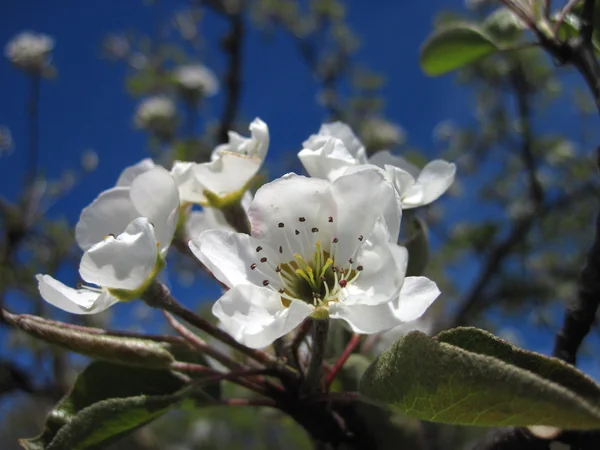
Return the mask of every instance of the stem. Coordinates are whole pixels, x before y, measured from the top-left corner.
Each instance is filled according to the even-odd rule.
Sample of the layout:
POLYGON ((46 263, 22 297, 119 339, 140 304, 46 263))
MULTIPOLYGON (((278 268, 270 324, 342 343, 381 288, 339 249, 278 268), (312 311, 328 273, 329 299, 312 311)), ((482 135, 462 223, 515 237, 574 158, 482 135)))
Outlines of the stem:
POLYGON ((313 341, 311 358, 305 379, 301 390, 305 393, 309 393, 318 390, 321 377, 323 357, 324 357, 326 343, 329 325, 329 319, 322 320, 320 319, 313 319, 312 332, 313 341))
POLYGON ((554 26, 553 32, 554 36, 556 36, 566 16, 570 13, 572 9, 580 0, 569 0, 569 1, 565 6, 560 12, 554 26))
POLYGON ((291 376, 297 376, 297 372, 291 368, 286 366, 282 367, 279 361, 274 356, 259 350, 252 349, 238 342, 227 333, 214 326, 200 316, 179 303, 174 298, 166 287, 160 283, 155 281, 142 295, 142 299, 151 307, 164 309, 181 318, 187 322, 226 344, 245 355, 265 365, 279 367, 284 374, 291 376))
POLYGON ((241 204, 241 201, 239 201, 227 206, 220 209, 227 221, 237 232, 247 234, 251 234, 250 224, 248 218, 247 214, 241 204))
POLYGON ((240 379, 240 377, 260 375, 266 372, 263 370, 244 370, 226 373, 222 373, 210 368, 201 365, 176 361, 170 365, 172 369, 182 372, 199 374, 204 375, 209 375, 195 381, 197 381, 204 385, 215 383, 222 381, 230 381, 257 393, 263 395, 267 395, 265 387, 245 379, 240 379))
POLYGON ((362 336, 358 334, 354 334, 341 355, 332 368, 327 377, 326 382, 326 390, 328 390, 331 385, 333 381, 348 359, 360 343, 362 336))
POLYGON ((311 319, 305 319, 298 328, 289 345, 285 353, 296 369, 302 370, 300 362, 298 358, 298 351, 300 346, 305 339, 311 327, 311 319))

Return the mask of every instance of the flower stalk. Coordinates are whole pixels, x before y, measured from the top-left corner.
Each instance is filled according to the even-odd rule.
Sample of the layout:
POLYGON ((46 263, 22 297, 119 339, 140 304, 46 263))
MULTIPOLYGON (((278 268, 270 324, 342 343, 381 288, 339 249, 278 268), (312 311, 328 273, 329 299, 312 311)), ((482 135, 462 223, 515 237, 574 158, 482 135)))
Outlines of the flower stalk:
POLYGON ((306 376, 303 383, 302 390, 304 393, 308 393, 318 391, 321 378, 323 357, 324 357, 329 325, 329 320, 327 319, 322 320, 318 319, 313 319, 312 324, 312 336, 313 340, 311 357, 306 376))

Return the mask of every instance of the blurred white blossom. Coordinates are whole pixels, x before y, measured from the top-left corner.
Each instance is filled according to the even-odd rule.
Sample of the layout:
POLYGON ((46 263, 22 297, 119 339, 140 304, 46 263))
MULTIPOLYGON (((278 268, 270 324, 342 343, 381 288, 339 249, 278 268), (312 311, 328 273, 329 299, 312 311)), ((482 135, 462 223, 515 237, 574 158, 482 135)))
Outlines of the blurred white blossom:
POLYGON ((81 159, 81 163, 82 167, 85 171, 90 172, 94 171, 97 167, 99 162, 99 158, 97 153, 92 149, 88 149, 83 152, 81 159))
POLYGON ((394 147, 404 142, 405 138, 405 131, 399 126, 382 118, 373 118, 368 120, 363 124, 362 131, 362 137, 365 144, 369 149, 378 150, 394 147))
POLYGON ((210 69, 203 65, 199 64, 192 65, 185 65, 177 68, 173 73, 175 80, 184 93, 197 96, 209 97, 215 95, 219 89, 219 83, 215 75, 210 69))
POLYGON ((14 148, 14 144, 11 132, 9 128, 5 126, 0 126, 0 156, 3 155, 10 154, 14 148))
POLYGON ((146 99, 140 103, 135 114, 134 120, 137 127, 153 132, 160 136, 170 136, 173 132, 176 126, 177 114, 175 103, 169 97, 163 96, 154 96, 146 99))
POLYGON ((17 67, 24 70, 41 74, 47 72, 51 67, 50 63, 51 59, 51 52, 54 47, 54 40, 49 36, 39 33, 24 31, 16 36, 6 45, 5 54, 10 61, 17 67))

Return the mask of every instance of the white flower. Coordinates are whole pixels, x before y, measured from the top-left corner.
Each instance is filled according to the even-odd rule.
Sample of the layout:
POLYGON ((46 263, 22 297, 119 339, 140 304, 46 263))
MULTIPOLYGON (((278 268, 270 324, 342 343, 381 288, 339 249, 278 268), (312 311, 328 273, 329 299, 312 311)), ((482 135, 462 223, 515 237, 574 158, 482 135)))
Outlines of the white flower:
POLYGON ((374 154, 368 162, 384 169, 396 188, 402 200, 403 209, 408 209, 426 205, 439 198, 453 183, 456 170, 455 164, 438 159, 430 162, 421 170, 401 157, 393 155, 388 151, 384 150, 374 154))
POLYGON ((384 170, 390 182, 394 184, 400 197, 402 208, 407 209, 425 205, 430 203, 440 197, 450 186, 454 180, 456 168, 454 164, 441 160, 435 160, 431 162, 421 171, 403 158, 395 156, 386 150, 379 151, 367 159, 365 149, 347 125, 340 122, 336 122, 331 124, 323 125, 317 135, 313 135, 303 144, 304 148, 297 154, 310 176, 332 180, 348 172, 348 168, 364 165, 374 165, 384 170))
POLYGON ((116 235, 122 233, 133 220, 139 217, 146 217, 153 225, 156 241, 162 254, 166 254, 176 229, 179 205, 179 195, 175 181, 168 171, 159 166, 153 167, 153 163, 149 160, 145 160, 124 170, 115 187, 102 192, 89 206, 83 209, 75 229, 75 235, 77 242, 82 249, 87 251, 96 244, 103 241, 107 235, 116 235))
POLYGON ((22 69, 30 71, 41 72, 46 69, 50 68, 50 62, 51 52, 54 46, 54 40, 50 37, 46 35, 25 31, 16 36, 6 45, 5 54, 11 61, 14 65, 22 69))
MULTIPOLYGON (((413 321, 433 300, 419 294, 403 302, 399 295, 405 281, 407 251, 390 240, 390 234, 398 234, 399 220, 395 230, 389 230, 381 218, 386 205, 395 205, 395 191, 379 170, 369 169, 339 177, 332 182, 289 174, 263 186, 258 190, 248 212, 252 228, 252 236, 223 230, 209 230, 190 242, 191 250, 223 284, 230 288, 213 306, 213 312, 230 334, 240 342, 254 348, 265 347, 294 328, 308 316, 345 320, 355 332, 373 333, 392 328, 407 318, 413 321)), ((423 289, 412 288, 412 293, 423 293, 423 289)), ((401 215, 398 209, 393 215, 401 215)))
POLYGON ((140 217, 132 221, 119 237, 109 236, 91 247, 83 254, 79 270, 82 280, 100 287, 82 286, 76 289, 70 287, 48 275, 37 274, 38 288, 42 297, 51 304, 68 312, 78 314, 93 314, 103 311, 121 299, 134 298, 162 268, 161 258, 157 246, 153 227, 147 218, 140 217))
POLYGON ((187 65, 179 67, 174 71, 174 78, 178 85, 183 89, 191 93, 208 97, 216 94, 219 89, 219 83, 213 72, 208 68, 200 64, 195 64, 193 65, 187 65))
POLYGON ((259 170, 267 153, 269 144, 269 133, 267 125, 257 117, 250 125, 251 138, 245 138, 234 132, 229 131, 229 143, 217 146, 213 152, 211 162, 198 164, 189 162, 176 161, 173 166, 172 173, 180 189, 181 201, 209 206, 214 206, 215 200, 232 198, 237 199, 242 196, 248 185, 259 170))
POLYGON ((396 146, 402 143, 405 139, 405 135, 404 130, 397 125, 382 118, 373 118, 366 121, 364 124, 362 136, 367 145, 371 149, 383 149, 396 146))
POLYGON ((9 128, 5 126, 0 126, 0 156, 4 154, 10 154, 14 147, 14 144, 11 132, 9 128))
POLYGON ((163 96, 154 96, 146 99, 140 103, 135 114, 134 121, 137 127, 155 132, 159 134, 168 134, 172 133, 176 124, 176 107, 174 103, 169 97, 163 96))
MULTIPOLYGON (((220 209, 207 206, 200 211, 191 211, 186 223, 186 233, 187 237, 194 238, 198 237, 204 231, 212 229, 217 229, 235 231, 220 209)), ((241 201, 241 207, 247 212, 252 201, 252 194, 247 190, 241 201)))

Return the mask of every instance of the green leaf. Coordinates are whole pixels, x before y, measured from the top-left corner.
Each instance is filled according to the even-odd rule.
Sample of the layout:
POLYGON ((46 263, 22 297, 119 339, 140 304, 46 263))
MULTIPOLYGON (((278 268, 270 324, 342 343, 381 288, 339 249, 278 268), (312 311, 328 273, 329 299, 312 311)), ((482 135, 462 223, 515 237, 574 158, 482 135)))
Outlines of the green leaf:
POLYGON ((420 63, 423 70, 428 75, 435 76, 444 74, 472 63, 483 57, 490 55, 500 50, 492 38, 482 29, 475 25, 463 23, 455 23, 436 31, 423 43, 420 53, 420 63))
POLYGON ((6 321, 33 337, 83 355, 134 366, 166 368, 175 360, 164 344, 150 340, 115 336, 98 333, 93 330, 86 331, 84 327, 72 328, 65 324, 27 315, 16 315, 5 313, 3 315, 6 321))
POLYGON ((79 450, 97 448, 115 440, 160 416, 181 402, 185 396, 186 381, 176 374, 165 370, 138 368, 98 361, 90 364, 79 376, 72 391, 49 413, 44 431, 37 438, 20 440, 20 444, 27 450, 79 450))
POLYGON ((555 359, 519 349, 483 331, 474 329, 460 329, 442 333, 437 340, 419 332, 412 332, 397 341, 372 364, 361 379, 360 392, 375 401, 387 404, 393 409, 423 420, 461 425, 496 426, 520 426, 543 425, 566 429, 592 429, 600 427, 600 412, 599 408, 600 388, 578 370, 555 359))
POLYGON ((427 265, 429 258, 429 242, 428 229, 426 223, 422 220, 416 217, 409 222, 410 232, 410 239, 404 244, 408 251, 409 257, 406 273, 406 276, 418 276, 422 275, 427 265))

